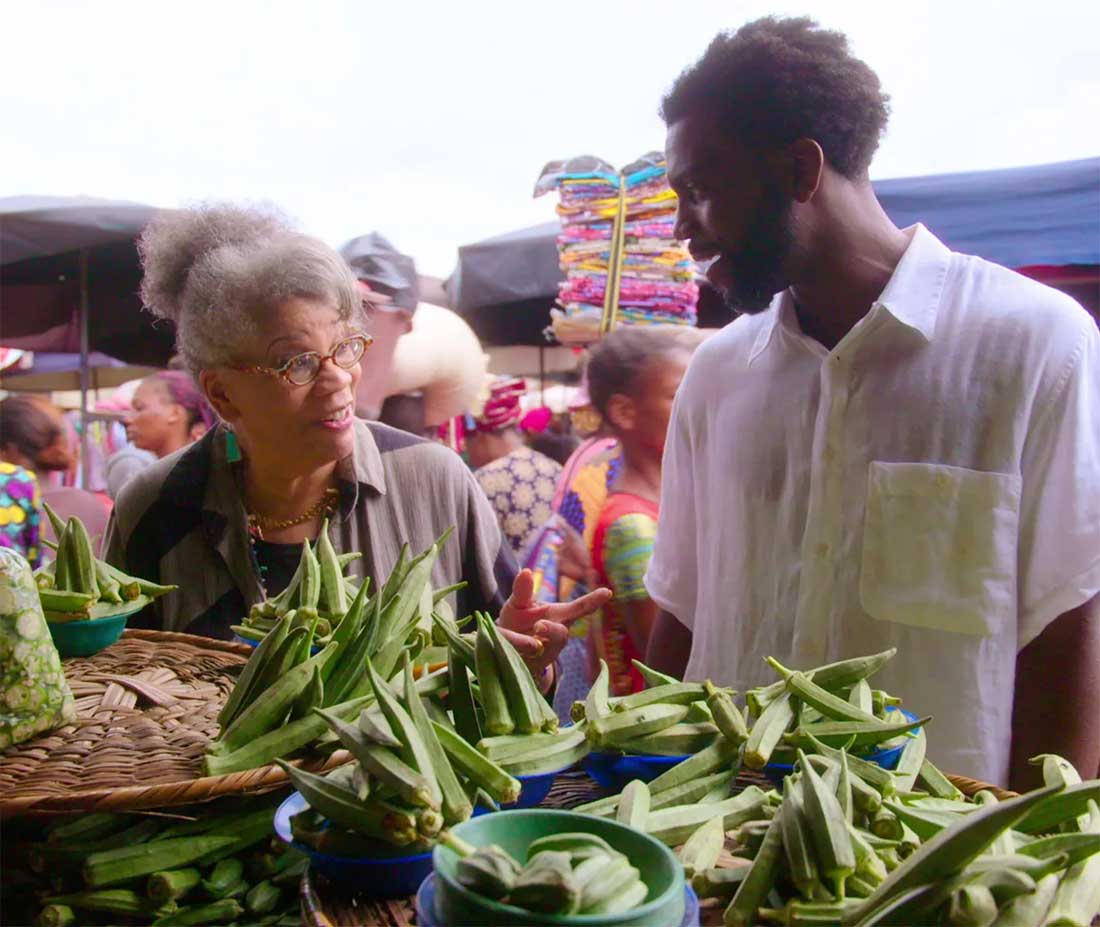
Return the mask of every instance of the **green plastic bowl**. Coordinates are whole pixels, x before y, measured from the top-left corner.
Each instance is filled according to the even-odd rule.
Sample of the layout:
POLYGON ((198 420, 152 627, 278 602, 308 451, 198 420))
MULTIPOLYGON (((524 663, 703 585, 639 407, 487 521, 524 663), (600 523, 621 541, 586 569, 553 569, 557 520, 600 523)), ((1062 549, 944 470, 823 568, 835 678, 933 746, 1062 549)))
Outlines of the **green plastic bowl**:
POLYGON ((668 927, 682 923, 685 906, 685 886, 682 864, 668 847, 651 837, 614 821, 573 812, 545 809, 521 809, 495 813, 468 820, 452 828, 455 835, 477 847, 496 843, 520 861, 525 861, 528 846, 538 838, 562 832, 589 832, 604 838, 612 847, 628 857, 650 889, 646 902, 633 910, 615 915, 549 916, 488 899, 463 887, 455 879, 456 853, 439 844, 433 851, 433 866, 437 880, 436 901, 438 920, 451 926, 508 927, 515 925, 567 925, 571 927, 668 927))
POLYGON ((128 618, 133 611, 101 618, 64 622, 47 622, 52 637, 59 654, 62 658, 91 656, 117 641, 125 629, 128 618))

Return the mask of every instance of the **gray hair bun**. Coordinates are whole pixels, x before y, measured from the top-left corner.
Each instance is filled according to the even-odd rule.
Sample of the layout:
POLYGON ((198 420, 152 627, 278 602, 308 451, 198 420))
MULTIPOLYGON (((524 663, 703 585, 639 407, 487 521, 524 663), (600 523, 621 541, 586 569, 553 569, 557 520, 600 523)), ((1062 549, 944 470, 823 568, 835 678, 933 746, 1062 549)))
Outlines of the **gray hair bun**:
POLYGON ((144 270, 141 294, 145 306, 156 316, 178 324, 183 311, 192 271, 210 263, 209 259, 223 249, 244 250, 292 231, 286 219, 273 209, 236 206, 229 204, 215 204, 192 209, 162 212, 148 225, 137 243, 144 270))

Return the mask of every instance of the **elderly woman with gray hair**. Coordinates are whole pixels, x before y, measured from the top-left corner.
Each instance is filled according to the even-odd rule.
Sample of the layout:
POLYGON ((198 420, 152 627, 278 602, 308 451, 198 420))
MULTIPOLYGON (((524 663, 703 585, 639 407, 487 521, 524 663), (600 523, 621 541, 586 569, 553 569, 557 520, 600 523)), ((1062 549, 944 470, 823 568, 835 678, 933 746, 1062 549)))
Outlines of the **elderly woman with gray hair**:
POLYGON ((107 540, 108 559, 130 572, 181 588, 149 608, 135 624, 225 638, 252 604, 286 588, 305 540, 316 538, 326 517, 334 546, 339 552, 362 551, 355 567, 363 576, 384 577, 394 566, 402 543, 424 550, 449 526, 457 529, 436 563, 432 581, 438 588, 466 580, 454 606, 459 615, 476 609, 492 611, 547 688, 553 682, 552 663, 568 639, 567 623, 601 605, 611 593, 601 589, 576 602, 552 606, 534 603, 532 575, 517 571, 488 502, 459 458, 447 448, 354 416, 354 396, 370 344, 360 289, 344 260, 324 243, 293 230, 275 213, 227 205, 162 214, 147 228, 139 244, 144 267, 143 300, 152 313, 176 323, 177 348, 221 422, 196 443, 158 461, 127 484, 117 499, 107 540))

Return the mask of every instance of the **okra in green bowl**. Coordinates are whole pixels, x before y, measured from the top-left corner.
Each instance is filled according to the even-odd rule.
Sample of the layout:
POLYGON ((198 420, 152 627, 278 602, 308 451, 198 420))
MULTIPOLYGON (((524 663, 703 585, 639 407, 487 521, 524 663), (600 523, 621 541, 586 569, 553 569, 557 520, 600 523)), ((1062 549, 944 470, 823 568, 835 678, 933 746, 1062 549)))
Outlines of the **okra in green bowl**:
MULTIPOLYGON (((566 811, 543 809, 524 809, 494 813, 469 820, 452 828, 453 836, 474 849, 495 845, 521 864, 528 860, 528 849, 537 841, 557 835, 590 834, 610 847, 616 857, 620 854, 638 871, 628 887, 617 888, 610 861, 595 864, 601 870, 596 884, 611 896, 637 893, 637 903, 629 909, 616 912, 577 914, 551 914, 520 907, 472 890, 460 882, 460 854, 446 844, 437 845, 433 852, 436 915, 439 922, 456 927, 463 924, 484 927, 555 925, 562 927, 667 927, 683 923, 686 895, 682 864, 668 847, 651 837, 614 821, 566 811), (644 892, 635 887, 639 881, 644 887, 644 892)), ((580 861, 575 872, 585 863, 580 861)))

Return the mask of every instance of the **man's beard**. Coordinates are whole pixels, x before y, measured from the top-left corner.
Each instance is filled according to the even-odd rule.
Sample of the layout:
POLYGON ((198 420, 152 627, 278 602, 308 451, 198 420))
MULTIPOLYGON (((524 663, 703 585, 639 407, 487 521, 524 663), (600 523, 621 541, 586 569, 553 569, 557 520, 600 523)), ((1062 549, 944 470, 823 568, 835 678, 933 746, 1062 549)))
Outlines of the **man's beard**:
POLYGON ((723 294, 726 304, 734 313, 757 314, 767 309, 775 296, 789 285, 786 270, 787 263, 794 246, 792 203, 777 186, 768 189, 745 236, 746 244, 739 254, 726 256, 732 266, 732 283, 723 294))

